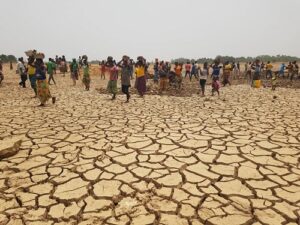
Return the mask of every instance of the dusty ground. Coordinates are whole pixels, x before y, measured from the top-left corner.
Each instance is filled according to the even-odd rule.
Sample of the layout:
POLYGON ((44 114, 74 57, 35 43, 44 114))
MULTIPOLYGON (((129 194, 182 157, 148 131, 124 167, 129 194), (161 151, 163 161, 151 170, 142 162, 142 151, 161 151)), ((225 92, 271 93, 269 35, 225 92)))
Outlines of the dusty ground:
POLYGON ((300 90, 279 88, 274 93, 269 89, 252 89, 245 85, 232 86, 221 89, 221 97, 181 97, 148 95, 143 100, 134 95, 129 104, 124 104, 125 96, 119 96, 115 102, 111 102, 108 95, 100 95, 94 88, 104 87, 106 83, 94 78, 92 82, 92 91, 85 92, 81 84, 75 87, 70 87, 71 82, 69 77, 55 76, 59 84, 51 87, 51 93, 57 97, 57 104, 41 108, 36 107, 38 100, 30 98, 33 94, 30 88, 22 89, 17 86, 18 76, 7 72, 4 83, 0 88, 0 145, 9 136, 20 137, 23 141, 17 154, 0 161, 0 224, 16 225, 21 224, 133 224, 137 225, 148 224, 186 225, 213 224, 219 225, 256 224, 284 224, 295 225, 299 224, 300 210, 300 121, 299 117, 300 99, 300 90))

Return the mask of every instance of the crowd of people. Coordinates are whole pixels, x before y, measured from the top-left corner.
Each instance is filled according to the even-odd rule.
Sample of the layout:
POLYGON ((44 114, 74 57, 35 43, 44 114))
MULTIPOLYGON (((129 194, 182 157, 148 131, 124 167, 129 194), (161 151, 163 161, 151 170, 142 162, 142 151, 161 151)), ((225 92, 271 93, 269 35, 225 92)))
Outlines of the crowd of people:
MULTIPOLYGON (((230 62, 229 61, 221 63, 221 58, 216 58, 212 64, 206 62, 201 66, 195 62, 180 63, 176 61, 174 64, 156 59, 153 65, 153 76, 148 70, 150 65, 143 56, 138 56, 136 62, 128 56, 124 55, 118 63, 111 56, 99 63, 99 75, 101 79, 105 80, 107 73, 109 77, 107 85, 107 90, 112 96, 112 100, 115 100, 118 92, 117 85, 118 80, 120 79, 122 93, 126 95, 126 103, 128 103, 130 98, 130 88, 135 75, 135 81, 134 86, 137 90, 139 96, 143 97, 147 91, 146 83, 149 78, 153 78, 153 83, 158 86, 160 93, 164 92, 169 88, 173 88, 179 91, 182 89, 182 80, 188 78, 191 82, 195 78, 199 83, 200 94, 205 97, 205 88, 207 84, 207 80, 211 77, 212 95, 216 94, 221 95, 219 90, 221 86, 231 85, 231 80, 245 78, 252 87, 261 87, 261 78, 271 80, 272 89, 275 89, 277 77, 288 78, 292 80, 299 77, 299 67, 296 61, 288 63, 287 67, 283 62, 278 71, 273 71, 273 65, 269 62, 265 64, 259 60, 252 62, 245 63, 244 71, 241 72, 240 63, 230 62)), ((58 68, 63 77, 68 72, 68 68, 70 69, 71 77, 74 87, 82 74, 82 81, 86 91, 90 90, 91 77, 90 74, 90 66, 87 55, 80 56, 78 60, 74 59, 68 64, 65 56, 60 57, 56 56, 55 59, 49 58, 48 62, 44 63, 44 54, 34 50, 26 52, 28 58, 25 64, 23 57, 18 59, 17 72, 20 76, 19 86, 26 88, 26 81, 29 77, 30 85, 34 93, 34 97, 38 97, 41 103, 40 106, 44 106, 51 97, 54 104, 56 98, 51 96, 49 86, 51 83, 56 84, 54 77, 58 68), (48 79, 45 75, 48 74, 48 79)), ((0 85, 4 78, 2 64, 0 61, 0 85)))

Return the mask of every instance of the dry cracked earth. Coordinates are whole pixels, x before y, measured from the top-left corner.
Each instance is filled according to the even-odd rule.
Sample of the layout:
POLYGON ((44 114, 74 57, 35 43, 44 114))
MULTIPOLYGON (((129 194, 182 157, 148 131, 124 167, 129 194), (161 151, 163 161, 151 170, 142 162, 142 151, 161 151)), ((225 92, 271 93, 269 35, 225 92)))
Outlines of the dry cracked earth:
POLYGON ((167 96, 147 96, 143 99, 133 96, 129 104, 124 104, 125 96, 119 96, 115 102, 110 101, 108 95, 97 93, 95 88, 106 84, 97 78, 93 79, 91 92, 85 92, 81 84, 71 88, 69 77, 61 78, 55 75, 59 84, 51 87, 52 94, 57 97, 57 105, 48 104, 46 108, 37 108, 38 100, 30 98, 33 94, 30 88, 24 89, 17 87, 18 76, 11 74, 0 88, 0 145, 2 149, 13 144, 10 149, 17 151, 15 155, 7 155, 0 160, 0 224, 34 224, 38 225, 51 224, 132 224, 199 225, 282 224, 295 225, 299 224, 300 210, 300 133, 299 109, 300 105, 300 90, 280 88, 274 92, 269 89, 252 89, 244 85, 221 88, 221 97, 210 97, 202 98, 196 95, 184 98, 167 96))

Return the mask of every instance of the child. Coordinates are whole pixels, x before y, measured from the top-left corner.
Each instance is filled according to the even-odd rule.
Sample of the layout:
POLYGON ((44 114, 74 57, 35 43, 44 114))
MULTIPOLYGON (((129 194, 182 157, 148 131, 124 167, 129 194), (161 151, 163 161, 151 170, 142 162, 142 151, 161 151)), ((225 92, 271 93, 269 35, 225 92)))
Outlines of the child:
POLYGON ((200 81, 199 81, 202 94, 203 98, 205 95, 205 87, 209 71, 208 67, 208 63, 206 61, 203 66, 203 69, 200 68, 200 81))
POLYGON ((219 97, 220 94, 219 92, 220 84, 219 79, 220 71, 221 67, 219 66, 220 62, 219 60, 215 60, 215 64, 212 67, 213 70, 212 75, 212 96, 214 96, 214 92, 217 92, 219 97))
POLYGON ((105 61, 103 60, 100 65, 100 66, 101 80, 103 78, 105 81, 105 74, 106 70, 105 65, 105 61))
POLYGON ((277 85, 277 81, 276 74, 274 74, 272 78, 272 79, 271 83, 272 87, 273 92, 275 90, 277 85))

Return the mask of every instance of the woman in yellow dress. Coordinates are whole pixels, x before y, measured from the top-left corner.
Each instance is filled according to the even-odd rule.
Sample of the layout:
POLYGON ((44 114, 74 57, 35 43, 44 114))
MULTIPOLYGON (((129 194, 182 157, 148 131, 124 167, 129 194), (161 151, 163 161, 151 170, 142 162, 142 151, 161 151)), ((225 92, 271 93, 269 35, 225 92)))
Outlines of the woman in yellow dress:
POLYGON ((146 63, 145 59, 141 56, 140 56, 137 58, 138 62, 136 64, 136 72, 135 70, 136 76, 136 87, 140 96, 143 97, 146 92, 146 80, 145 71, 146 63))

